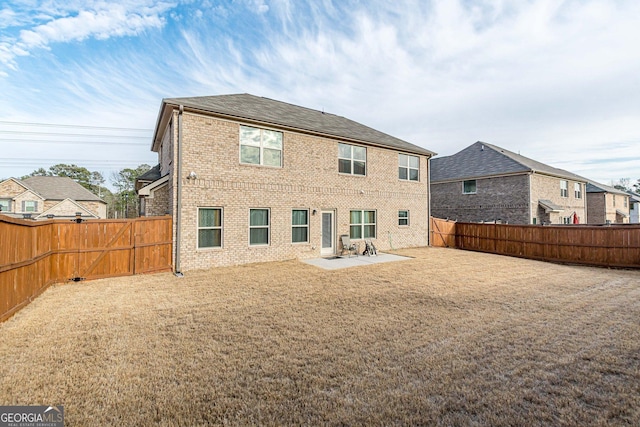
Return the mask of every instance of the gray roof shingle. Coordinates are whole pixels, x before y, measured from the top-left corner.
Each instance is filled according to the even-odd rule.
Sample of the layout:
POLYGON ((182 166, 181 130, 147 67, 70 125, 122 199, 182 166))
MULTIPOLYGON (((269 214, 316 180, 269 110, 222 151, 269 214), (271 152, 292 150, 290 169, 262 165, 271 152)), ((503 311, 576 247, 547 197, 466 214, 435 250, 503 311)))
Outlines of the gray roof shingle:
POLYGON ((439 157, 431 159, 431 177, 433 182, 481 177, 486 176, 496 176, 521 172, 537 172, 587 183, 587 179, 562 169, 558 169, 494 145, 479 141, 451 156, 439 157))
POLYGON ((46 200, 63 200, 67 198, 78 201, 95 201, 105 203, 103 200, 70 178, 66 177, 48 176, 33 176, 20 181, 27 187, 41 196, 46 200))
POLYGON ((586 192, 589 193, 607 193, 624 195, 629 196, 629 195, 626 191, 617 189, 613 187, 592 181, 587 183, 586 192))
POLYGON ((340 116, 262 97, 246 94, 233 94, 227 95, 175 98, 163 98, 163 106, 167 104, 179 105, 204 111, 277 126, 281 126, 333 136, 357 140, 413 153, 431 156, 436 154, 423 148, 340 116))

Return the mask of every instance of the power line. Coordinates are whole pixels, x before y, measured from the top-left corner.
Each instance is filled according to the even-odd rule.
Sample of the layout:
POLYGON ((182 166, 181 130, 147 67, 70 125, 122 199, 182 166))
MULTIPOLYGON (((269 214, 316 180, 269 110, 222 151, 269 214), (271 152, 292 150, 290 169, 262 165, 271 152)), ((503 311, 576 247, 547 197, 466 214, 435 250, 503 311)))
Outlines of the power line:
POLYGON ((0 134, 14 134, 25 135, 48 136, 75 137, 96 138, 102 138, 109 137, 107 138, 128 139, 151 139, 147 136, 136 136, 114 135, 81 134, 73 133, 40 132, 11 131, 0 130, 0 134))
POLYGON ((0 138, 0 143, 4 142, 19 143, 41 143, 48 144, 46 143, 57 144, 75 144, 98 145, 114 145, 131 146, 136 145, 143 146, 147 146, 151 145, 148 143, 130 142, 131 143, 124 142, 102 141, 62 141, 58 140, 36 139, 20 139, 0 138))
POLYGON ((130 128, 113 127, 99 126, 77 125, 56 124, 46 123, 25 122, 5 121, 0 120, 0 124, 27 126, 48 127, 73 128, 83 129, 106 130, 132 131, 139 132, 152 132, 154 129, 130 128))

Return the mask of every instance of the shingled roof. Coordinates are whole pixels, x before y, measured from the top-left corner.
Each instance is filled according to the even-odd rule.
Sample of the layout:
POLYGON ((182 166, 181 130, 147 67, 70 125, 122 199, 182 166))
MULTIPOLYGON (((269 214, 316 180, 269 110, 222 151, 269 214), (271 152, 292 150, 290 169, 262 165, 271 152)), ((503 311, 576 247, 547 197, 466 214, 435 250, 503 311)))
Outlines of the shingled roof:
POLYGON ((479 141, 451 156, 439 157, 431 159, 431 174, 432 182, 479 178, 487 176, 496 176, 519 173, 535 172, 587 183, 587 179, 562 169, 558 169, 494 145, 479 141))
POLYGON ((70 178, 66 177, 48 176, 35 176, 24 179, 20 181, 27 187, 47 200, 64 200, 68 198, 77 201, 95 201, 105 203, 104 201, 70 178))
POLYGON ((605 193, 618 194, 628 196, 630 195, 626 191, 617 189, 617 188, 591 181, 587 184, 586 191, 588 193, 605 193))
POLYGON ((180 105, 185 107, 215 114, 230 118, 260 123, 277 127, 283 127, 318 134, 358 141, 386 147, 417 154, 433 156, 433 152, 340 116, 271 99, 247 94, 233 94, 227 95, 175 98, 164 98, 156 128, 156 138, 161 118, 166 106, 170 105, 176 107, 180 105))

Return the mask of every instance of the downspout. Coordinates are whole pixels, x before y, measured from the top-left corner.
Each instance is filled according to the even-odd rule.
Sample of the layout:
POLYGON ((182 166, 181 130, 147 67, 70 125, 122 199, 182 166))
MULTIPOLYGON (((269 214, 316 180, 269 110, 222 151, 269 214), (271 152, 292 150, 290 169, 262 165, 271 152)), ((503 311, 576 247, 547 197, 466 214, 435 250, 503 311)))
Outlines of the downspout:
POLYGON ((529 208, 528 207, 529 213, 529 222, 527 223, 532 224, 533 222, 533 212, 534 206, 538 205, 534 205, 532 198, 532 181, 533 173, 528 173, 529 179, 529 204, 528 202, 529 208))
POLYGON ((177 154, 177 191, 176 214, 176 244, 175 267, 175 276, 179 277, 183 277, 183 273, 181 271, 181 259, 180 255, 181 251, 181 220, 182 198, 182 146, 182 123, 184 107, 181 105, 179 106, 178 123, 177 154))
POLYGON ((431 156, 428 156, 427 161, 428 175, 427 179, 428 179, 427 185, 428 195, 428 208, 427 229, 427 246, 431 246, 431 189, 431 167, 430 163, 431 159, 431 156))

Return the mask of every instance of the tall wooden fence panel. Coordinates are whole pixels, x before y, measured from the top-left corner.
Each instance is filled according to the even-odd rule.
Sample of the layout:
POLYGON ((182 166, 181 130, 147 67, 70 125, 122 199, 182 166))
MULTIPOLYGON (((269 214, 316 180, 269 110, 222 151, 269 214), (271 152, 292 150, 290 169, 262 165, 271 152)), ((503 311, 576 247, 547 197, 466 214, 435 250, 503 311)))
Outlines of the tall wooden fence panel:
POLYGON ((455 247, 455 230, 456 222, 435 218, 431 217, 431 237, 430 241, 432 246, 441 247, 455 247))
POLYGON ((66 220, 36 221, 23 220, 0 216, 0 321, 5 320, 41 293, 52 283, 86 280, 172 270, 172 217, 141 218, 130 220, 91 220, 78 223, 66 220))
POLYGON ((455 239, 455 247, 461 249, 479 251, 546 261, 573 263, 611 267, 640 268, 640 225, 592 226, 551 226, 463 223, 457 222, 454 227, 455 239))

